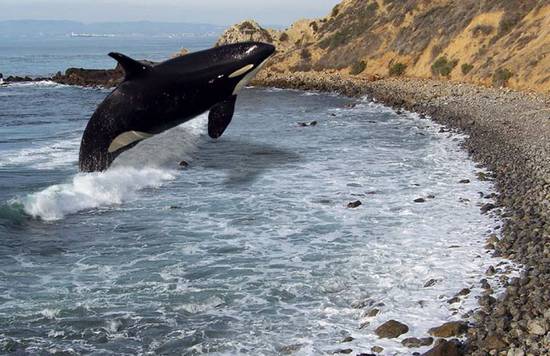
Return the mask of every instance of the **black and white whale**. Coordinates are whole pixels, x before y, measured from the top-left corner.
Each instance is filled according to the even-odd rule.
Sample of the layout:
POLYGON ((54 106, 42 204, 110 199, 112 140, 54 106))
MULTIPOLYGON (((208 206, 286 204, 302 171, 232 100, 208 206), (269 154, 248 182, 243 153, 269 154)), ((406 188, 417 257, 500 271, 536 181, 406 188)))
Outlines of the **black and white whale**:
POLYGON ((158 64, 153 64, 137 61, 119 53, 108 54, 117 61, 125 71, 124 81, 100 104, 88 123, 82 138, 79 157, 80 171, 89 172, 106 170, 119 154, 134 146, 140 141, 181 124, 209 110, 208 133, 210 137, 217 138, 221 136, 231 121, 238 92, 250 81, 275 51, 275 47, 269 44, 254 42, 247 42, 222 46, 177 57, 158 64))

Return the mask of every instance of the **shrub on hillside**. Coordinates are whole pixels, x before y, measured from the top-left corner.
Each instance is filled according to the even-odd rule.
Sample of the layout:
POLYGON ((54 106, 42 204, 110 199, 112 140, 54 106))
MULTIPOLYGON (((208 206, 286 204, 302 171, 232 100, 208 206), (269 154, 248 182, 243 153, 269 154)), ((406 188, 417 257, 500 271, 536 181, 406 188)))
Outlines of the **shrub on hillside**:
POLYGON ((473 65, 472 65, 468 63, 463 63, 461 66, 462 73, 465 75, 466 75, 473 69, 473 65))
POLYGON ((239 28, 241 31, 250 30, 255 30, 256 28, 250 21, 246 21, 242 23, 241 23, 239 27, 239 28))
POLYGON ((474 37, 479 37, 477 36, 482 35, 486 36, 490 34, 493 30, 493 26, 489 25, 485 25, 479 24, 480 25, 476 25, 472 30, 472 33, 474 37))
POLYGON ((492 77, 493 85, 499 87, 506 86, 509 80, 513 75, 513 73, 509 70, 505 68, 500 68, 495 71, 495 72, 492 77))
POLYGON ((445 76, 445 77, 449 76, 452 71, 454 68, 458 63, 458 61, 456 60, 449 61, 445 56, 439 58, 432 64, 431 69, 431 70, 434 75, 441 76, 445 76))
POLYGON ((431 58, 432 60, 438 56, 441 53, 443 49, 441 45, 437 44, 433 46, 431 50, 431 58))
POLYGON ((301 61, 296 65, 290 68, 291 71, 294 72, 308 72, 312 70, 312 64, 310 63, 301 61))
POLYGON ((377 2, 376 1, 371 3, 366 7, 367 12, 376 12, 378 10, 379 6, 377 2))
POLYGON ((318 32, 319 28, 316 22, 311 22, 310 25, 309 25, 313 32, 318 32))
POLYGON ((348 37, 349 37, 347 33, 343 31, 338 31, 340 32, 337 32, 331 36, 322 40, 319 44, 319 45, 322 49, 331 48, 329 49, 334 49, 343 45, 347 43, 348 37))
POLYGON ((303 48, 300 53, 300 56, 302 59, 307 61, 311 59, 311 53, 307 48, 303 48))
POLYGON ((336 5, 332 10, 331 15, 331 17, 336 17, 339 13, 340 9, 340 5, 336 5))
POLYGON ((404 74, 407 66, 405 64, 398 62, 397 63, 391 64, 389 68, 389 75, 392 76, 400 76, 404 74))
POLYGON ((501 36, 508 33, 509 32, 521 21, 521 18, 519 14, 513 13, 505 13, 502 18, 499 24, 499 35, 501 36))
POLYGON ((281 42, 285 42, 289 40, 289 37, 287 33, 285 32, 281 34, 279 38, 279 39, 281 42))
POLYGON ((365 61, 357 61, 352 65, 350 70, 350 74, 355 75, 357 75, 361 73, 365 70, 367 65, 365 61))

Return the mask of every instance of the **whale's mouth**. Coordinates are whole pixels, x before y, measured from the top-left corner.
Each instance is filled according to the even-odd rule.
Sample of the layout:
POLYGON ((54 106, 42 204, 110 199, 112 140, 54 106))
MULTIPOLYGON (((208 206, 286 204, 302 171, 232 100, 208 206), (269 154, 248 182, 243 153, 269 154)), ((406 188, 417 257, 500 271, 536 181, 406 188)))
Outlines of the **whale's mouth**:
POLYGON ((233 95, 237 95, 257 74, 265 65, 268 61, 269 57, 262 62, 242 78, 239 82, 235 88, 233 92, 233 95))

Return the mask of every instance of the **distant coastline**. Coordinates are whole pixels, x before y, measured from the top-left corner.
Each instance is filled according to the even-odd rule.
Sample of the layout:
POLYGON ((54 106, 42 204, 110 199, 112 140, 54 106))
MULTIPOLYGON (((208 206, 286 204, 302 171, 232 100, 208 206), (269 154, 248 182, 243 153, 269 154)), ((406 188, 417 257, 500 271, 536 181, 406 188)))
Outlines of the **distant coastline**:
POLYGON ((111 38, 116 36, 117 35, 111 34, 102 34, 84 33, 79 33, 71 32, 70 35, 70 37, 82 37, 105 38, 111 38))
POLYGON ((146 36, 157 37, 161 36, 178 38, 189 37, 219 36, 224 30, 224 26, 208 24, 152 22, 147 21, 133 22, 119 22, 85 23, 70 21, 23 20, 13 20, 11 21, 0 21, 0 37, 7 38, 61 37, 106 38, 130 36, 146 36))

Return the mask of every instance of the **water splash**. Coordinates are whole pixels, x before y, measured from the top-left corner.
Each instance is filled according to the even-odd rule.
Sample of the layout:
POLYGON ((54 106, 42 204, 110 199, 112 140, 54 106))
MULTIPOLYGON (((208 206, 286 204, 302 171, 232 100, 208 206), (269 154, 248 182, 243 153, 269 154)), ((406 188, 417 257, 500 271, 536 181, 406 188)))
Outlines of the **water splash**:
POLYGON ((62 219, 65 215, 88 209, 116 205, 133 198, 140 189, 159 187, 163 182, 174 179, 175 172, 152 168, 147 168, 140 170, 133 168, 125 169, 113 169, 103 173, 79 174, 75 175, 70 183, 54 185, 36 193, 27 196, 19 201, 23 206, 25 212, 33 217, 49 221, 62 219))
POLYGON ((11 201, 10 206, 22 206, 27 215, 47 221, 53 221, 61 219, 70 214, 85 210, 108 206, 118 205, 135 198, 139 191, 148 188, 158 188, 167 182, 175 179, 178 173, 176 168, 181 160, 191 161, 205 130, 206 114, 198 118, 150 139, 138 144, 135 148, 120 155, 109 170, 104 172, 86 173, 81 173, 74 175, 69 183, 53 185, 41 191, 11 201))

